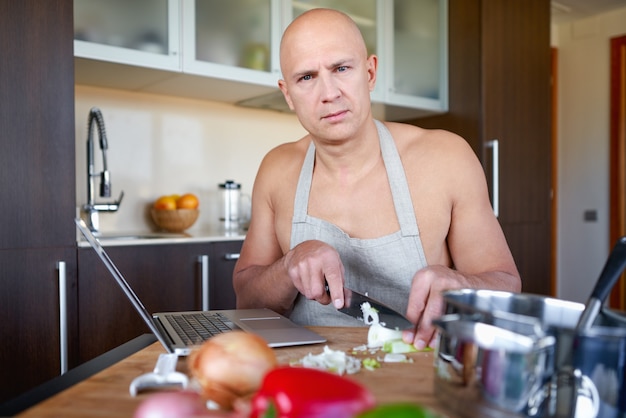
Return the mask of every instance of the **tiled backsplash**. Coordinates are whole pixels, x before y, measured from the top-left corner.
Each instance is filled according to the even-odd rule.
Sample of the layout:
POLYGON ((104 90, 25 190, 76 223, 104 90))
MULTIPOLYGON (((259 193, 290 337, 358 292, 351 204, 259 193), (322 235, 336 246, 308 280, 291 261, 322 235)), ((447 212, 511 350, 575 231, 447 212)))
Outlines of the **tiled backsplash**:
MULTIPOLYGON (((190 231, 218 226, 218 199, 217 186, 229 178, 242 184, 242 192, 250 195, 258 167, 264 155, 276 145, 301 138, 305 132, 294 115, 262 110, 247 109, 225 104, 77 85, 75 94, 76 140, 76 167, 77 207, 87 202, 86 147, 88 113, 92 107, 98 107, 103 114, 108 142, 107 160, 112 182, 112 196, 108 199, 97 197, 96 202, 116 200, 123 189, 125 195, 118 212, 100 214, 100 226, 103 231, 147 230, 153 227, 148 215, 148 207, 159 195, 189 192, 197 194, 200 199, 200 217, 190 231)), ((102 170, 102 157, 99 151, 97 131, 94 126, 96 171, 102 170)))

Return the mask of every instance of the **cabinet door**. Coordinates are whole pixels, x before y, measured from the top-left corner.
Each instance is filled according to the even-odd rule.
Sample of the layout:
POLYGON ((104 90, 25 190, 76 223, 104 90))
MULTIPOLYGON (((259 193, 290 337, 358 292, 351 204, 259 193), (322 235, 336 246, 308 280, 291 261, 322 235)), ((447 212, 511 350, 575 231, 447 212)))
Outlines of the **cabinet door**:
POLYGON ((74 90, 72 47, 72 0, 41 1, 0 1, 0 101, 0 249, 52 247, 63 247, 75 245, 75 231, 73 220, 75 209, 74 90))
POLYGON ((534 0, 521 3, 492 0, 449 0, 449 27, 450 101, 449 112, 443 115, 412 121, 422 127, 447 129, 464 137, 482 160, 492 189, 491 154, 486 146, 492 140, 499 139, 499 219, 521 275, 523 292, 551 294, 551 241, 550 237, 551 219, 550 209, 551 199, 550 75, 549 4, 541 0, 534 0))
POLYGON ((384 99, 387 104, 441 112, 447 110, 448 100, 447 84, 448 78, 447 43, 448 19, 447 0, 396 0, 392 2, 384 1, 387 19, 383 25, 387 29, 385 33, 385 45, 380 54, 381 62, 386 89, 384 99))
MULTIPOLYGON (((164 311, 179 311, 199 309, 200 282, 198 275, 198 245, 155 245, 107 247, 106 251, 139 298, 149 313, 164 311)), ((141 334, 150 332, 94 251, 90 248, 78 249, 79 296, 79 359, 81 363, 107 351, 141 334)))
POLYGON ((62 249, 6 250, 0 250, 0 306, 3 323, 1 328, 0 364, 2 364, 2 376, 0 380, 0 403, 12 398, 29 389, 61 374, 61 357, 64 352, 61 348, 61 318, 66 317, 66 338, 63 342, 67 350, 66 364, 71 363, 75 354, 73 343, 70 339, 76 333, 76 257, 74 248, 62 249), (61 275, 64 271, 57 266, 59 262, 65 263, 65 287, 61 275), (64 293, 65 310, 63 315, 61 308, 64 293))
POLYGON ((233 271, 241 249, 242 241, 232 241, 216 242, 212 243, 211 260, 211 266, 209 294, 209 309, 236 309, 236 299, 232 281, 233 271))
MULTIPOLYGON (((78 57, 173 71, 180 71, 179 37, 180 29, 180 3, 176 0, 109 0, 105 2, 94 0, 74 0, 74 41, 75 55, 78 57)), ((97 76, 104 75, 100 72, 97 76)))
POLYGON ((482 90, 484 115, 482 143, 495 139, 499 139, 499 202, 500 214, 499 219, 522 277, 523 292, 546 294, 551 294, 551 151, 550 40, 550 5, 543 1, 505 2, 491 0, 486 2, 482 12, 482 72, 482 90))
POLYGON ((276 87, 279 70, 277 45, 279 41, 278 26, 275 22, 278 18, 278 2, 274 0, 197 0, 186 2, 184 10, 183 38, 185 54, 183 67, 185 72, 195 74, 276 87))

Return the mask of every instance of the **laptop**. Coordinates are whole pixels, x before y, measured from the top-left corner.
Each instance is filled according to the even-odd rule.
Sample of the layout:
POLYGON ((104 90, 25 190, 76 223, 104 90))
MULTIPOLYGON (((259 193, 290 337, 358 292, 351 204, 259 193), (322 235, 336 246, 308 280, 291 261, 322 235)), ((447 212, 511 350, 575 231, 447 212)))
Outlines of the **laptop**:
POLYGON ((320 343, 326 342, 325 338, 310 330, 269 309, 244 309, 174 312, 163 312, 150 315, 138 297, 95 237, 82 219, 76 217, 75 222, 79 230, 98 255, 126 296, 149 328, 168 352, 183 356, 190 354, 192 350, 214 335, 232 330, 241 330, 259 335, 272 347, 290 346, 320 343))

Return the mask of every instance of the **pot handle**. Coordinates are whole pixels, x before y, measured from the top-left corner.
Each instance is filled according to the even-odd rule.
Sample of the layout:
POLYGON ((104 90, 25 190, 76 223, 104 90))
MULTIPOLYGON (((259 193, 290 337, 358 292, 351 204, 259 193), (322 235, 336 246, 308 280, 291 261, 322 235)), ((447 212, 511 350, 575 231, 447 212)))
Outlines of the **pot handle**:
POLYGON ((618 239, 608 258, 587 302, 586 307, 579 319, 576 329, 577 334, 583 332, 591 327, 608 295, 626 267, 626 236, 618 239))
POLYGON ((535 349, 554 344, 554 337, 550 336, 538 340, 534 338, 516 333, 496 326, 463 318, 456 314, 448 314, 434 320, 433 323, 449 335, 464 341, 472 342, 482 349, 491 350, 501 350, 523 354, 531 352, 535 349))
POLYGON ((599 413, 601 400, 597 389, 592 380, 578 369, 567 366, 562 368, 554 375, 552 380, 547 381, 542 389, 536 392, 529 401, 527 414, 529 417, 546 416, 558 418, 596 418, 599 413))

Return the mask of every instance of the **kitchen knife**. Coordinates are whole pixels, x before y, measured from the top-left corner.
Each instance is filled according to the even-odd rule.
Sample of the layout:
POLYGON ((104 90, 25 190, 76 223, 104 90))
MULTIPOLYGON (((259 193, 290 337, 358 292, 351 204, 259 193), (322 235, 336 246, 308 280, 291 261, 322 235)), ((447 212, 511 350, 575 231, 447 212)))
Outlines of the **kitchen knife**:
POLYGON ((404 316, 388 306, 378 301, 367 296, 347 288, 344 288, 345 302, 343 308, 337 309, 341 312, 364 322, 363 313, 361 307, 363 303, 369 303, 371 307, 377 311, 379 318, 379 322, 386 328, 403 330, 413 328, 415 326, 404 316))

